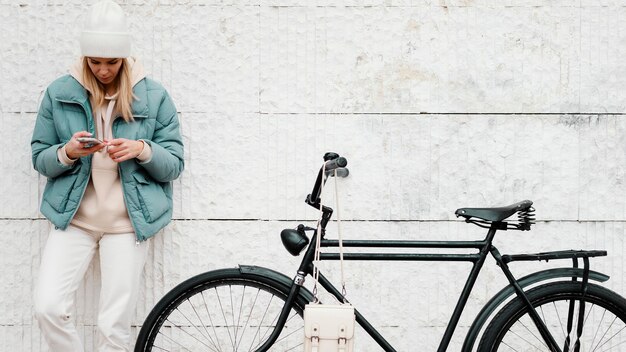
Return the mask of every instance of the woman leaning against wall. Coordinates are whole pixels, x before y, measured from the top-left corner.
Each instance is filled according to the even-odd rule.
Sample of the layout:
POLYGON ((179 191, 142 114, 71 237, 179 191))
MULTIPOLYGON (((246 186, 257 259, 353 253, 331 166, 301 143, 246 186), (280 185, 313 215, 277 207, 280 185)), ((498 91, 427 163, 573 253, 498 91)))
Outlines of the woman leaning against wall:
POLYGON ((128 351, 130 347, 130 325, 150 238, 170 222, 172 213, 172 182, 183 170, 183 147, 176 110, 168 93, 160 84, 145 76, 141 62, 130 56, 131 42, 124 13, 120 6, 110 0, 95 3, 85 17, 86 21, 80 39, 81 59, 70 68, 70 73, 57 79, 48 86, 38 114, 31 142, 33 163, 36 170, 48 179, 41 203, 41 211, 52 225, 42 256, 38 280, 35 290, 35 312, 41 330, 51 350, 66 352, 84 350, 73 320, 75 294, 94 255, 99 254, 102 279, 97 322, 99 335, 97 343, 99 351, 128 351))

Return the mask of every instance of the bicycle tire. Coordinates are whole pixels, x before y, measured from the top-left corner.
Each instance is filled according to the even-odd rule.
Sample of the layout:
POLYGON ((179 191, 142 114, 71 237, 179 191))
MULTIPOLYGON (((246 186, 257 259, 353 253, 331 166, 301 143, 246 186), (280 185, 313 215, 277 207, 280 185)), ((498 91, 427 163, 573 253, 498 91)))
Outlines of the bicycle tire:
MULTIPOLYGON (((187 280, 170 291, 157 303, 146 319, 136 341, 135 352, 166 351, 256 351, 271 333, 289 292, 289 287, 271 278, 258 274, 243 273, 238 269, 222 269, 201 274, 187 280)), ((302 313, 307 300, 302 289, 294 304, 279 338, 272 346, 272 351, 284 351, 301 349, 304 335, 302 313)))
MULTIPOLYGON (((563 352, 576 351, 622 351, 626 349, 626 300, 612 291, 597 285, 588 283, 586 292, 582 293, 582 283, 570 281, 548 283, 529 290, 527 296, 537 312, 563 352), (585 302, 582 324, 578 323, 579 309, 581 302, 585 302), (570 301, 573 305, 571 319, 572 325, 568 330, 568 315, 570 311, 570 301), (580 336, 577 332, 579 325, 583 328, 580 336), (580 345, 576 350, 576 343, 580 345)), ((479 352, 508 351, 550 351, 528 314, 528 310, 520 298, 516 298, 503 307, 486 328, 478 348, 479 352)))

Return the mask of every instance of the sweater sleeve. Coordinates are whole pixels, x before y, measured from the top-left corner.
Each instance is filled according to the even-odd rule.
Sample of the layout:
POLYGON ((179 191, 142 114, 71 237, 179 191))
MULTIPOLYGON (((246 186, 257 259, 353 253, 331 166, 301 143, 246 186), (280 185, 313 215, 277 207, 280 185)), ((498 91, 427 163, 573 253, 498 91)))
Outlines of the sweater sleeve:
POLYGON ((72 166, 74 162, 75 162, 79 159, 72 159, 67 155, 66 148, 65 150, 66 145, 64 145, 64 146, 58 149, 57 152, 57 157, 58 159, 63 165, 68 166, 72 166))
POLYGON ((138 159, 140 163, 146 163, 150 161, 152 156, 152 151, 150 145, 145 140, 141 139, 143 147, 141 152, 140 153, 136 158, 138 159))

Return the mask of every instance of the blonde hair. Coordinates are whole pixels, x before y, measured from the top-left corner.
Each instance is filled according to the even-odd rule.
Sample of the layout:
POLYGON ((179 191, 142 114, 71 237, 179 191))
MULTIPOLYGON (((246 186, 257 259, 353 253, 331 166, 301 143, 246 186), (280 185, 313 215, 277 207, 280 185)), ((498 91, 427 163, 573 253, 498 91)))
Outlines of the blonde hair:
MULTIPOLYGON (((133 99, 137 99, 133 93, 132 86, 131 69, 126 58, 121 58, 122 62, 120 69, 117 76, 114 81, 118 88, 118 93, 115 105, 115 111, 118 111, 126 122, 133 121, 132 108, 133 99)), ((83 83, 85 87, 91 94, 92 104, 99 106, 104 104, 106 93, 104 85, 97 79, 91 70, 88 63, 88 57, 83 57, 83 83)))

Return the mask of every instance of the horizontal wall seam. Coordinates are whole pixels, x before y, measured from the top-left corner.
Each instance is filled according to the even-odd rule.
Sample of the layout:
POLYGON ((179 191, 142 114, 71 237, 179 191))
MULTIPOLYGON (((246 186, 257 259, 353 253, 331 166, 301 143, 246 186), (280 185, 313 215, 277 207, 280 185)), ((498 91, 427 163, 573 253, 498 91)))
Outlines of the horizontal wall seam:
POLYGON ((460 115, 464 116, 481 115, 493 115, 506 116, 511 115, 518 116, 516 115, 541 116, 589 116, 600 116, 604 115, 611 116, 616 116, 626 115, 626 113, 620 112, 527 112, 449 112, 258 112, 262 115, 460 115))
MULTIPOLYGON (((244 113, 266 115, 308 115, 312 116, 319 115, 410 115, 460 115, 464 116, 481 115, 489 115, 506 116, 510 115, 517 116, 522 116, 526 115, 531 116, 604 116, 626 116, 626 112, 278 112, 256 111, 242 112, 244 113)), ((213 114, 220 113, 220 111, 191 111, 178 111, 179 114, 213 114)), ((22 113, 29 114, 37 114, 37 111, 2 111, 3 113, 12 114, 18 114, 22 113)))
MULTIPOLYGON (((272 219, 250 218, 173 218, 172 221, 183 221, 188 222, 199 221, 222 222, 228 221, 235 222, 309 222, 316 221, 316 219, 272 219)), ((363 222, 400 223, 465 223, 465 221, 452 219, 451 220, 435 219, 342 219, 341 222, 363 222)), ((538 223, 553 223, 557 222, 564 223, 626 223, 626 219, 591 219, 583 220, 561 219, 540 219, 535 221, 538 223)), ((0 217, 0 221, 46 221, 46 219, 41 217, 33 218, 21 217, 0 217)), ((514 219, 508 222, 513 222, 516 220, 514 219)))

